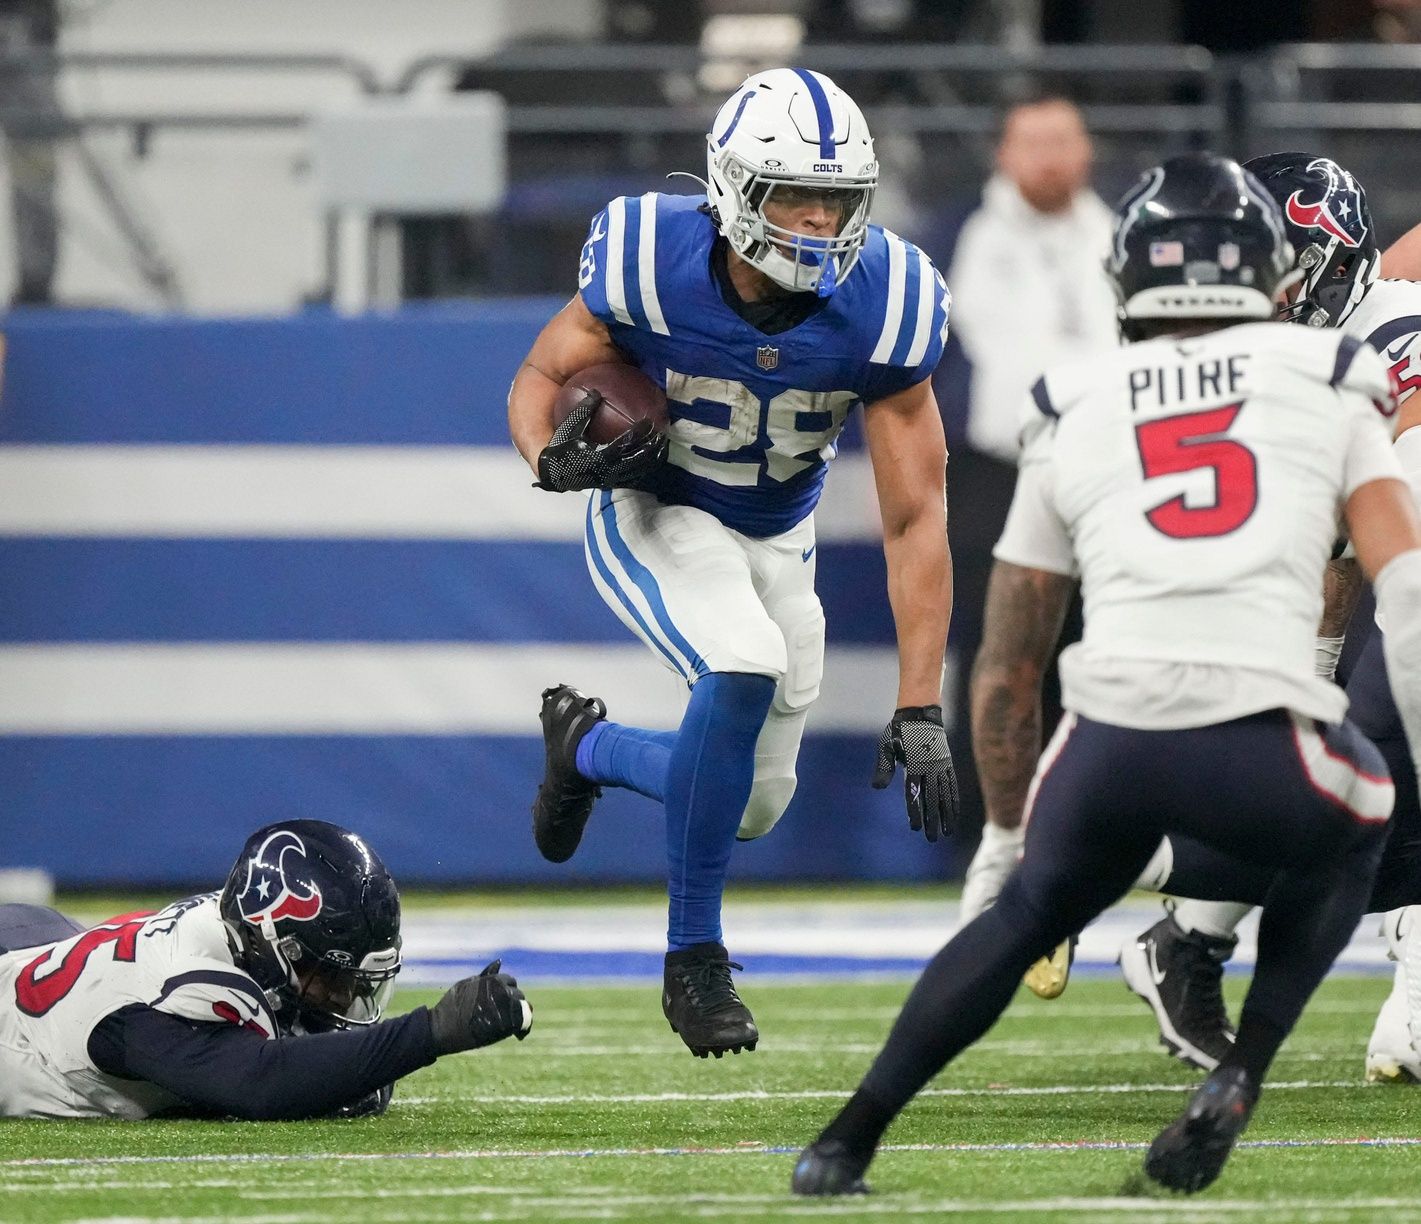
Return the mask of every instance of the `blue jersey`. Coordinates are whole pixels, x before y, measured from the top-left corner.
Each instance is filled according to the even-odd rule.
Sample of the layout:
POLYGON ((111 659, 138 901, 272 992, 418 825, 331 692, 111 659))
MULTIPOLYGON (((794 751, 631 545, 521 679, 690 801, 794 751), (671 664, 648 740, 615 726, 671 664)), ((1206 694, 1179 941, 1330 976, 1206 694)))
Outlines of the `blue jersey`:
POLYGON ((941 359, 951 295, 927 255, 891 232, 871 226, 858 264, 821 309, 787 331, 768 336, 745 321, 723 300, 710 265, 717 227, 701 209, 705 198, 651 194, 614 199, 595 219, 581 255, 580 294, 591 313, 606 324, 618 349, 667 391, 671 424, 669 461, 652 490, 662 501, 699 507, 746 536, 765 537, 787 531, 814 510, 837 438, 851 409, 892 395, 927 378, 941 359))

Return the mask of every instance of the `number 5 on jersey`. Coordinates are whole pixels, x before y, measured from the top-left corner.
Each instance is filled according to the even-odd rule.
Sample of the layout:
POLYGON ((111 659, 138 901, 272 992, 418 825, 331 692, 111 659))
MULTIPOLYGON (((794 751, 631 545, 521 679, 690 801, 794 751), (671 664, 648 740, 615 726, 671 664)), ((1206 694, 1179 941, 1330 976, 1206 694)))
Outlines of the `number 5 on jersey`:
POLYGON ((1192 504, 1182 492, 1162 501, 1146 512, 1146 518, 1156 530, 1174 539, 1214 538, 1232 533, 1247 521, 1258 504, 1257 463, 1253 452, 1238 440, 1224 436, 1233 425, 1243 406, 1241 402, 1214 409, 1169 417, 1137 425, 1135 433, 1146 481, 1203 469, 1213 472, 1212 501, 1192 504))

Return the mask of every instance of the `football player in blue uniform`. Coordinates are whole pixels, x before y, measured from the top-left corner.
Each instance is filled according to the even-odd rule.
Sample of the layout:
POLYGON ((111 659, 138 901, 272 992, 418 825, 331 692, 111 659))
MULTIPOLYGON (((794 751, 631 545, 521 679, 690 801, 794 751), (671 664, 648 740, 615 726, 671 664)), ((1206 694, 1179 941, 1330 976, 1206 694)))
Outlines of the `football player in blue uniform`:
POLYGON ((900 658, 898 705, 882 735, 874 784, 883 787, 902 764, 910 823, 933 841, 954 822, 957 788, 942 722, 941 681, 951 601, 951 569, 945 531, 945 441, 930 381, 945 341, 950 295, 927 255, 868 219, 878 171, 868 126, 855 102, 823 74, 787 68, 755 73, 724 103, 709 134, 706 195, 618 198, 596 216, 582 252, 578 295, 544 328, 514 380, 509 400, 510 434, 544 490, 589 492, 585 550, 593 582, 613 611, 691 690, 680 729, 661 733, 607 721, 605 703, 561 684, 544 691, 541 715, 548 762, 532 813, 536 841, 545 858, 561 863, 574 853, 601 786, 625 786, 664 803, 670 907, 662 1011, 697 1056, 755 1048, 759 1032, 734 987, 720 923, 724 879, 733 844, 769 832, 794 794, 797 751, 823 669, 824 617, 814 587, 816 555, 813 513, 844 420, 860 404, 875 476, 900 658), (554 430, 553 402, 571 375, 608 360, 631 363, 665 389, 671 419, 667 438, 635 430, 599 447, 584 437, 595 393, 554 430))

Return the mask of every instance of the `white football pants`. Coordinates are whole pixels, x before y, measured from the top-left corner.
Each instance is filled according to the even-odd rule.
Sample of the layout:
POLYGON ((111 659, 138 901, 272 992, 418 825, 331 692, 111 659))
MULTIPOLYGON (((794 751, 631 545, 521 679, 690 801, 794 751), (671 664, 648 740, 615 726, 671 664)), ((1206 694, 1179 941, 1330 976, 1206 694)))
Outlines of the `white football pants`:
POLYGON ((589 570, 604 601, 662 662, 692 686, 700 676, 716 671, 769 675, 777 681, 771 709, 757 742, 753 789, 737 835, 743 840, 760 836, 772 829, 793 796, 796 783, 795 765, 809 707, 819 694, 823 668, 825 619, 814 586, 817 555, 812 515, 782 535, 760 539, 736 532, 702 509, 662 504, 652 495, 632 490, 597 490, 590 497, 585 544, 589 570))

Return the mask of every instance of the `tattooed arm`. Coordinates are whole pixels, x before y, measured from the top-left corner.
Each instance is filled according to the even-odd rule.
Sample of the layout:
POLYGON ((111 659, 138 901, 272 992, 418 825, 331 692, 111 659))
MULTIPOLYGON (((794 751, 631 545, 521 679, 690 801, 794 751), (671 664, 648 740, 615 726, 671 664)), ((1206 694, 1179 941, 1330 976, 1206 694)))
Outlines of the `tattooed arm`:
POLYGON ((1330 560, 1324 574, 1324 609, 1316 632, 1315 653, 1315 673, 1324 678, 1333 680, 1344 644, 1348 628, 1364 584, 1364 579, 1359 565, 1354 557, 1330 560))
POLYGON ((1324 574, 1324 609, 1318 632, 1321 637, 1344 637, 1365 581, 1354 556, 1330 561, 1324 574))
POLYGON ((973 667, 971 687, 971 720, 974 755, 989 822, 1004 828, 1017 828, 1022 818, 1026 795, 1042 745, 1041 689, 1043 677, 1059 635, 1076 581, 1069 576, 997 560, 993 568, 986 602, 984 637, 973 667))

